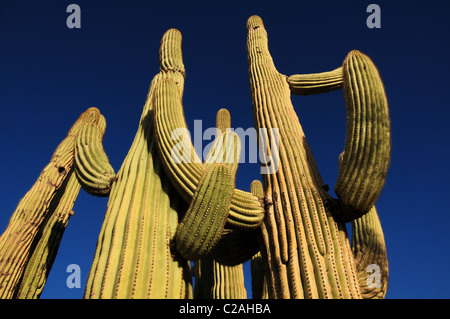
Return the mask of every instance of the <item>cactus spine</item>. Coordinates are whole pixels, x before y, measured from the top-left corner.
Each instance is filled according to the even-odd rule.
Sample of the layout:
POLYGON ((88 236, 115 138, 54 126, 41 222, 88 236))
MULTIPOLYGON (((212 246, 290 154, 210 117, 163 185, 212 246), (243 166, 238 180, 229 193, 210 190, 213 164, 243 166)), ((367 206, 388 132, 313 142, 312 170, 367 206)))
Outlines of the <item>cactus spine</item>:
MULTIPOLYGON (((69 131, 67 137, 59 144, 52 157, 49 164, 44 168, 36 182, 19 203, 9 222, 7 228, 0 238, 0 298, 38 298, 50 270, 69 217, 73 214, 72 207, 81 187, 79 182, 74 173, 74 165, 84 166, 84 162, 75 163, 75 145, 80 132, 87 126, 100 126, 103 133, 106 126, 104 119, 97 108, 90 108, 82 114, 69 131)), ((97 147, 101 146, 101 138, 95 145, 87 145, 92 152, 100 153, 103 149, 98 150, 97 147)))
MULTIPOLYGON (((269 296, 273 298, 358 298, 362 297, 355 264, 344 223, 334 215, 347 216, 339 210, 331 208, 332 197, 324 190, 322 180, 289 96, 300 90, 301 94, 326 92, 347 85, 345 66, 330 72, 314 75, 287 77, 279 73, 276 69, 268 49, 267 33, 260 17, 252 15, 247 22, 248 37, 247 46, 250 84, 254 117, 257 128, 279 128, 280 135, 279 152, 280 169, 274 174, 263 175, 265 190, 266 215, 261 232, 265 248, 262 253, 267 263, 267 276, 269 296)), ((378 138, 374 144, 360 145, 351 151, 360 154, 365 147, 376 149, 383 149, 387 146, 378 138)), ((373 118, 376 123, 382 126, 388 123, 387 112, 380 112, 377 119, 373 118)), ((357 203, 351 202, 344 204, 352 208, 352 212, 357 211, 357 203)), ((369 67, 365 74, 373 78, 378 77, 369 67)), ((370 129, 371 121, 360 123, 366 130, 370 129)), ((352 164, 360 165, 357 159, 352 158, 352 164)), ((353 214, 353 216, 360 216, 368 210, 353 214)), ((352 142, 347 138, 346 147, 352 142)), ((388 157, 388 151, 382 154, 388 157)))
POLYGON ((164 79, 169 79, 177 85, 178 90, 182 91, 184 83, 184 69, 181 53, 181 35, 178 30, 170 29, 162 37, 160 49, 160 71, 152 81, 134 141, 117 175, 117 180, 113 183, 107 207, 105 219, 98 239, 97 248, 85 292, 85 298, 192 298, 192 286, 188 261, 180 256, 173 245, 175 233, 178 226, 178 214, 186 209, 185 204, 175 191, 166 177, 158 156, 153 131, 154 92, 158 82, 164 79))

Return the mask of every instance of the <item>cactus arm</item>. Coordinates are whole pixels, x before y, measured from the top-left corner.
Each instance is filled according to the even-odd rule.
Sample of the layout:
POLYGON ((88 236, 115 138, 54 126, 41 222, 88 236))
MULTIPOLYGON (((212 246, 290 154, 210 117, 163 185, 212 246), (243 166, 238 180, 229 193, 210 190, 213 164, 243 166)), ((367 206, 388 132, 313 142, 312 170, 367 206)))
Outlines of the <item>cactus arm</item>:
POLYGON ((336 209, 336 216, 345 221, 350 221, 368 212, 375 203, 384 185, 389 164, 391 143, 390 136, 390 123, 388 105, 384 87, 377 69, 370 58, 355 49, 349 53, 343 64, 344 80, 343 89, 347 112, 347 132, 345 148, 335 188, 339 201, 340 209, 336 209))
POLYGON ((267 32, 260 17, 254 16, 247 21, 247 47, 251 96, 256 128, 279 128, 279 169, 275 174, 264 174, 266 214, 262 228, 266 265, 271 275, 267 280, 270 298, 360 298, 359 284, 356 278, 356 270, 345 230, 345 225, 336 221, 324 203, 330 197, 325 191, 313 157, 290 99, 291 91, 285 77, 276 70, 268 48, 267 32))
POLYGON ((11 298, 16 292, 27 263, 32 253, 33 244, 46 219, 53 214, 58 203, 64 192, 64 183, 73 170, 75 141, 80 130, 83 126, 99 122, 101 114, 97 108, 90 108, 81 114, 68 132, 67 136, 57 147, 49 163, 43 170, 35 183, 20 201, 5 231, 0 238, 0 298, 11 298))
POLYGON ((389 272, 388 265, 388 261, 384 236, 380 221, 374 205, 367 214, 351 222, 352 228, 352 248, 354 253, 363 299, 381 299, 385 297, 387 291, 389 272), (372 265, 375 268, 371 269, 372 265), (374 280, 370 277, 373 276, 374 280))
POLYGON ((90 194, 98 196, 108 196, 111 189, 111 185, 115 177, 115 173, 103 148, 102 141, 104 129, 95 124, 85 125, 80 131, 76 140, 75 149, 75 172, 83 188, 90 194))
POLYGON ((209 166, 200 180, 200 181, 189 207, 178 227, 175 237, 177 245, 177 249, 184 258, 191 260, 195 260, 208 253, 214 246, 220 238, 226 223, 233 189, 234 189, 234 176, 229 168, 223 164, 217 164, 209 166))
POLYGON ((334 70, 326 72, 310 74, 300 74, 292 75, 287 78, 288 83, 292 94, 299 95, 304 95, 317 94, 324 93, 336 90, 342 88, 343 80, 343 75, 342 66, 334 70))
MULTIPOLYGON (((205 170, 205 166, 197 156, 189 136, 185 135, 179 140, 172 139, 172 133, 181 128, 187 133, 187 126, 183 114, 183 109, 180 92, 173 90, 166 92, 159 91, 155 91, 155 98, 159 103, 154 103, 155 107, 154 111, 155 115, 155 133, 158 143, 158 150, 168 177, 171 181, 175 188, 187 202, 191 201, 199 181, 205 170), (181 156, 179 150, 183 150, 181 156)), ((264 217, 264 211, 259 200, 253 194, 238 189, 234 189, 228 220, 230 227, 246 230, 254 230, 260 226, 264 217)), ((234 133, 225 133, 225 136, 235 136, 234 133)), ((233 143, 227 144, 225 145, 233 145, 233 143)), ((214 159, 208 159, 209 162, 214 159)))
MULTIPOLYGON (((247 294, 244 282, 243 262, 251 257, 251 256, 258 247, 255 241, 255 231, 247 232, 225 228, 220 238, 209 253, 198 260, 194 262, 195 272, 195 283, 194 298, 233 299, 242 299, 246 298, 247 294)), ((219 163, 223 163, 228 166, 233 176, 235 176, 238 167, 240 150, 241 148, 239 136, 230 130, 231 126, 231 117, 229 111, 223 108, 217 112, 216 119, 216 127, 219 133, 216 137, 210 150, 205 160, 205 166, 207 170, 211 167, 219 163)))
POLYGON ((81 187, 73 170, 72 170, 66 180, 61 187, 61 191, 57 195, 60 199, 52 201, 51 206, 56 206, 56 208, 50 206, 50 211, 54 211, 50 216, 49 214, 44 222, 45 226, 41 228, 33 243, 34 247, 25 269, 17 292, 14 297, 20 299, 38 299, 42 292, 46 281, 56 256, 63 234, 71 216, 74 215, 72 209, 81 187))
POLYGON ((192 298, 192 285, 188 260, 181 257, 174 247, 174 238, 178 223, 178 214, 186 210, 186 205, 167 179, 160 161, 153 132, 153 99, 156 84, 163 79, 170 79, 175 82, 179 90, 183 91, 184 79, 183 72, 184 68, 181 56, 181 34, 178 30, 170 29, 162 37, 159 54, 160 72, 152 79, 135 138, 112 186, 106 214, 98 240, 96 251, 86 287, 85 298, 192 298))

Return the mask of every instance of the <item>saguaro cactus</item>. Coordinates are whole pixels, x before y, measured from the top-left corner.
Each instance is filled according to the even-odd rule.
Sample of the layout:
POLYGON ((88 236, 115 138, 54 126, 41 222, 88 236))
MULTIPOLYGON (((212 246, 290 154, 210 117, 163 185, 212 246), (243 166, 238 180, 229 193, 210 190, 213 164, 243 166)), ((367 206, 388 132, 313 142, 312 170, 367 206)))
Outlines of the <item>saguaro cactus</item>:
POLYGON ((370 210, 381 191, 388 167, 390 146, 388 109, 383 87, 377 71, 369 59, 358 51, 352 51, 344 62, 343 66, 333 71, 310 75, 285 76, 277 71, 269 52, 267 32, 260 16, 251 16, 247 23, 247 46, 252 104, 256 128, 279 128, 279 168, 276 173, 263 175, 266 209, 266 215, 261 231, 264 244, 262 251, 265 260, 269 297, 276 298, 362 298, 354 256, 349 243, 344 222, 363 216, 370 210), (326 191, 290 98, 290 94, 316 94, 344 87, 348 118, 346 148, 336 188, 339 197, 335 201, 326 191))
POLYGON ((89 108, 79 117, 70 130, 67 136, 59 145, 55 151, 48 165, 44 168, 36 182, 19 203, 9 222, 7 228, 0 238, 0 298, 38 298, 42 290, 56 254, 63 233, 70 217, 73 213, 72 209, 82 184, 76 175, 75 170, 85 170, 89 165, 87 161, 83 159, 75 160, 79 152, 76 146, 79 139, 84 137, 85 127, 91 127, 98 130, 98 134, 92 139, 83 143, 84 152, 87 157, 95 157, 98 165, 98 169, 87 174, 86 179, 94 189, 101 189, 104 195, 108 194, 111 183, 114 178, 114 172, 104 151, 101 143, 106 126, 105 120, 97 108, 89 108), (96 183, 101 174, 102 184, 96 183))
POLYGON ((96 252, 85 292, 85 298, 192 298, 192 285, 188 261, 177 252, 174 245, 174 238, 178 225, 178 213, 186 210, 186 204, 173 188, 169 180, 165 176, 157 151, 153 132, 154 92, 159 81, 170 78, 176 85, 178 90, 182 90, 184 81, 184 69, 181 53, 181 34, 178 30, 172 29, 166 32, 161 40, 160 53, 160 71, 152 81, 134 141, 117 175, 117 179, 113 184, 108 203, 106 215, 98 240, 96 252))

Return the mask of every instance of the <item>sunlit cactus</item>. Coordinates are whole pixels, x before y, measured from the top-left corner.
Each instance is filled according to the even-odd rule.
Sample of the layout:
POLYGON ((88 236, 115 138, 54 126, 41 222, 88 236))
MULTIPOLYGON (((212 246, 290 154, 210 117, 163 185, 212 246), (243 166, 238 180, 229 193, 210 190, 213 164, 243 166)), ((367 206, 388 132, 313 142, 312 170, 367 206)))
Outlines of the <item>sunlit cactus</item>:
POLYGON ((109 192, 111 183, 114 178, 114 172, 103 149, 102 140, 106 125, 105 119, 97 108, 90 108, 82 114, 69 131, 67 136, 59 145, 55 151, 48 165, 44 168, 36 182, 19 203, 5 231, 0 238, 0 298, 38 298, 42 292, 45 282, 53 263, 61 239, 70 217, 73 213, 72 209, 81 187, 81 182, 74 171, 85 170, 88 163, 84 159, 76 160, 77 154, 76 144, 86 127, 92 127, 100 132, 95 137, 84 142, 86 157, 96 157, 96 162, 110 173, 106 176, 102 176, 102 185, 96 183, 96 179, 101 178, 94 171, 89 176, 94 179, 91 183, 93 188, 101 189, 105 197, 109 192))
POLYGON ((170 29, 165 32, 160 43, 159 58, 160 71, 151 81, 134 140, 117 174, 110 164, 102 143, 107 123, 97 108, 90 108, 79 117, 33 186, 20 202, 0 240, 0 298, 39 298, 81 188, 90 194, 109 198, 83 298, 102 299, 186 299, 191 298, 242 299, 248 296, 243 279, 252 280, 252 294, 255 299, 285 298, 385 298, 389 272, 384 236, 375 205, 384 185, 389 165, 391 147, 389 109, 383 83, 376 67, 369 57, 356 50, 350 52, 340 67, 322 73, 285 75, 278 72, 269 51, 267 32, 260 16, 251 16, 247 22, 247 51, 251 99, 256 131, 275 129, 278 135, 264 134, 259 141, 269 148, 260 154, 261 168, 277 161, 276 170, 262 173, 262 180, 253 180, 248 191, 236 188, 236 176, 241 153, 241 139, 231 128, 231 114, 223 107, 216 115, 216 136, 204 161, 197 155, 191 140, 184 115, 183 100, 185 70, 181 48, 182 38, 180 30, 170 29), (342 89, 347 113, 345 148, 339 157, 334 199, 325 186, 291 100, 291 95, 322 94, 342 89), (245 278, 243 264, 250 260, 252 278, 245 278), (351 223, 353 241, 349 240, 346 223, 351 223))
POLYGON ((96 252, 86 287, 85 298, 156 298, 175 299, 192 297, 192 282, 189 263, 175 250, 174 238, 179 222, 179 216, 187 207, 166 177, 158 153, 153 131, 154 93, 160 81, 173 81, 179 91, 183 91, 184 69, 181 53, 181 34, 178 30, 170 29, 162 37, 160 49, 160 71, 152 81, 134 141, 113 183, 102 228, 98 239, 96 252))
POLYGON ((266 278, 270 298, 363 298, 361 284, 358 279, 357 268, 344 223, 365 215, 374 204, 383 186, 389 161, 390 146, 388 109, 384 89, 376 69, 368 57, 357 51, 352 51, 344 62, 343 66, 332 71, 309 75, 284 76, 277 71, 269 51, 267 32, 260 16, 251 16, 247 23, 247 47, 252 104, 256 128, 279 128, 279 168, 276 173, 263 175, 266 210, 266 215, 261 231, 264 244, 261 252, 266 263, 266 278), (333 199, 327 192, 291 101, 291 94, 314 94, 327 92, 343 87, 347 111, 347 134, 346 145, 336 187, 337 199, 333 199))

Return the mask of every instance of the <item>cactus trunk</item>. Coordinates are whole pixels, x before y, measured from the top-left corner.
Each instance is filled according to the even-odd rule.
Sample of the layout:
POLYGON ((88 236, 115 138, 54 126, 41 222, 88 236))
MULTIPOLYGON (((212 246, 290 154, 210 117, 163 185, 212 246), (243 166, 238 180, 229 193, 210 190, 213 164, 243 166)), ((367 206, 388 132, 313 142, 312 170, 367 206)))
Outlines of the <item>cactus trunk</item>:
POLYGON ((254 16, 249 19, 247 24, 248 34, 247 44, 252 104, 256 128, 279 128, 279 168, 277 173, 262 175, 265 187, 266 215, 262 229, 265 248, 262 253, 268 264, 267 280, 270 298, 360 298, 361 294, 352 253, 344 223, 336 221, 325 203, 331 197, 323 190, 323 182, 320 176, 314 159, 290 99, 291 92, 286 76, 278 73, 268 50, 267 33, 260 17, 254 16))
MULTIPOLYGON (((92 125, 96 126, 101 125, 103 132, 106 125, 103 117, 97 108, 88 108, 73 125, 65 139, 59 144, 52 157, 49 164, 44 168, 36 182, 19 203, 9 222, 7 228, 0 238, 0 298, 11 298, 15 296, 19 298, 26 296, 37 298, 41 292, 43 283, 48 275, 54 257, 69 217, 72 213, 72 208, 81 186, 75 176, 74 170, 75 162, 75 144, 81 130, 86 126, 92 125), (34 268, 38 273, 32 273, 34 268), (20 285, 21 285, 19 294, 17 294, 20 285)), ((91 149, 97 151, 95 147, 91 149)))
POLYGON ((113 184, 105 218, 97 244, 97 248, 86 289, 85 298, 162 298, 167 299, 192 297, 192 286, 188 261, 180 256, 175 249, 173 241, 178 224, 178 213, 186 210, 186 205, 174 190, 169 180, 165 178, 161 162, 158 156, 153 131, 153 94, 156 83, 164 77, 176 81, 181 91, 183 86, 183 77, 181 73, 183 66, 180 56, 175 53, 181 50, 181 35, 178 30, 171 29, 165 33, 161 42, 160 57, 161 72, 153 79, 134 141, 117 175, 117 179, 113 184))

